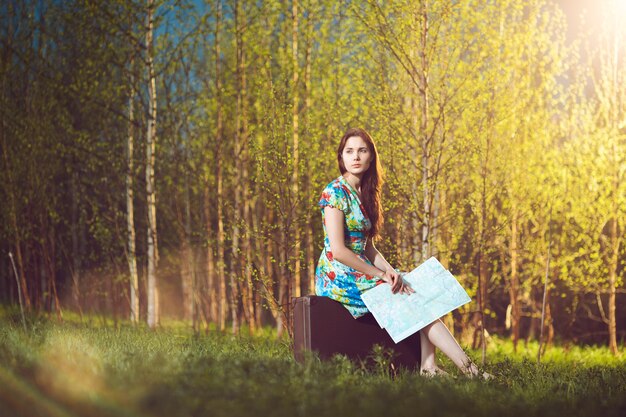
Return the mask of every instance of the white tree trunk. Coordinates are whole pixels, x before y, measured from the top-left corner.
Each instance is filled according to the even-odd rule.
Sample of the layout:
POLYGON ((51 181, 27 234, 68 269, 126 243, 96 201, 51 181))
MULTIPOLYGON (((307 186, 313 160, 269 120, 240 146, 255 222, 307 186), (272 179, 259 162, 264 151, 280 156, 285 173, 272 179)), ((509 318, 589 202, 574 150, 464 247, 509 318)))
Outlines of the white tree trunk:
MULTIPOLYGON (((293 164, 292 177, 291 181, 292 185, 293 198, 298 202, 299 186, 299 136, 298 132, 299 124, 299 103, 298 88, 299 76, 298 53, 298 0, 292 0, 292 82, 291 91, 293 100, 292 103, 292 121, 293 155, 292 160, 293 164)), ((295 257, 293 287, 288 290, 288 297, 292 296, 299 297, 301 294, 301 265, 300 254, 301 248, 300 227, 298 219, 298 215, 299 211, 296 204, 293 214, 297 220, 291 223, 294 224, 293 237, 294 245, 293 249, 295 257)))
POLYGON ((219 288, 218 299, 219 304, 218 309, 219 330, 225 330, 227 309, 226 298, 226 289, 224 245, 225 241, 223 218, 223 207, 224 203, 223 192, 222 140, 223 138, 222 95, 220 56, 220 27, 222 12, 222 3, 218 0, 216 6, 217 12, 215 34, 215 81, 217 101, 216 106, 216 151, 217 171, 216 175, 217 187, 217 218, 218 222, 217 241, 217 252, 218 288, 219 288))
POLYGON ((126 214, 127 224, 127 259, 129 268, 130 280, 130 320, 136 324, 139 320, 139 299, 138 276, 135 245, 136 237, 134 219, 134 200, 133 179, 134 161, 133 157, 134 141, 134 84, 133 69, 134 59, 131 59, 130 66, 130 75, 129 79, 130 91, 128 102, 128 123, 126 181, 126 205, 127 210, 126 214))
POLYGON ((431 223, 430 214, 431 199, 429 177, 430 173, 429 166, 430 163, 429 156, 430 151, 428 143, 428 135, 427 131, 428 127, 429 107, 428 80, 428 59, 427 54, 428 16, 428 3, 425 1, 421 3, 421 8, 420 12, 422 21, 422 28, 420 39, 420 63, 421 70, 419 76, 422 94, 421 101, 421 115, 420 132, 422 144, 422 182, 423 204, 422 243, 422 261, 426 260, 431 255, 430 240, 431 223))
POLYGON ((150 328, 154 328, 158 323, 158 291, 156 270, 158 262, 158 253, 156 219, 156 197, 154 167, 155 163, 157 110, 156 81, 153 60, 153 28, 154 0, 147 0, 147 21, 148 19, 146 38, 146 60, 148 73, 149 111, 146 140, 146 191, 148 214, 147 247, 148 267, 147 274, 148 292, 147 296, 148 306, 147 324, 150 328))

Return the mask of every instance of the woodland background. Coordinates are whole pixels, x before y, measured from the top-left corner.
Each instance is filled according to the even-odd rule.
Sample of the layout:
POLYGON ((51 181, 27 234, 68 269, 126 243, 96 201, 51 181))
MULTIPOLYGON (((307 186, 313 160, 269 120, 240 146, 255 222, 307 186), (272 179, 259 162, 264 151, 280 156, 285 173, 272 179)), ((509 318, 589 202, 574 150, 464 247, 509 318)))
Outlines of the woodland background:
POLYGON ((377 245, 391 263, 406 271, 433 254, 458 277, 475 301, 454 314, 454 327, 476 346, 485 332, 512 336, 513 344, 542 336, 548 341, 607 344, 615 354, 626 335, 626 298, 624 291, 626 196, 626 91, 624 10, 622 2, 605 0, 590 20, 567 19, 560 3, 546 0, 390 1, 266 0, 168 1, 8 0, 0 8, 0 302, 63 316, 66 310, 145 322, 153 328, 165 317, 185 318, 196 329, 256 330, 266 325, 288 330, 290 299, 310 292, 323 237, 317 201, 322 188, 339 173, 334 152, 346 127, 363 126, 373 134, 385 169, 383 238, 377 245), (540 328, 545 285, 545 328, 540 328))

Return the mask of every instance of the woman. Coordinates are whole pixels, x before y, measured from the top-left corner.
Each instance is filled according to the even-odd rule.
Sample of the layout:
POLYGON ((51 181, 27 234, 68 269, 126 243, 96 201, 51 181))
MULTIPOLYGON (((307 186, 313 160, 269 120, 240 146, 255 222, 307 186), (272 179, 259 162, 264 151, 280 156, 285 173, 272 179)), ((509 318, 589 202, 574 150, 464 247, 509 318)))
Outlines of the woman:
MULTIPOLYGON (((369 312, 359 294, 377 285, 385 282, 391 285, 393 293, 411 294, 416 290, 405 284, 400 276, 375 247, 374 242, 381 233, 383 218, 381 203, 382 169, 374 142, 365 130, 353 127, 345 133, 340 142, 337 155, 341 175, 326 186, 318 203, 321 208, 324 231, 324 246, 316 270, 316 294, 329 297, 342 303, 356 319, 369 312)), ((468 376, 479 376, 479 370, 461 348, 442 321, 438 319, 420 331, 421 351, 420 373, 429 376, 446 373, 436 366, 435 346, 442 351, 468 376)), ((489 378, 489 374, 483 372, 482 377, 489 378)))

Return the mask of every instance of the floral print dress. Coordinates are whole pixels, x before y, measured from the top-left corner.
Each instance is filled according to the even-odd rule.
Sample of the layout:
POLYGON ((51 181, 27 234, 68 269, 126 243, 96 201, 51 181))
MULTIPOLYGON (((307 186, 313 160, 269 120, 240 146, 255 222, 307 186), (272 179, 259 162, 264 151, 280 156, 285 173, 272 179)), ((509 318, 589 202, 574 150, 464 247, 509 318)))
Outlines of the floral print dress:
POLYGON ((326 227, 324 208, 330 206, 341 210, 344 214, 344 237, 345 245, 357 254, 362 260, 371 265, 364 252, 371 223, 366 215, 357 193, 342 175, 327 185, 323 191, 318 204, 321 208, 324 233, 324 246, 316 268, 315 291, 317 295, 329 297, 343 304, 355 318, 359 317, 369 312, 361 298, 361 293, 383 282, 374 277, 360 272, 333 259, 326 227))

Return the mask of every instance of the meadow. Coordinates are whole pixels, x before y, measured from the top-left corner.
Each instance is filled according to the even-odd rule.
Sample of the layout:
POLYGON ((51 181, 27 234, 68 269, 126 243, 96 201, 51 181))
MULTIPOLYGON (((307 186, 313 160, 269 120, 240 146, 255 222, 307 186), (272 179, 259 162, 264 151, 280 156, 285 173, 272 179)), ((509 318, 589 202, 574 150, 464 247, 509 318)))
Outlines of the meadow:
MULTIPOLYGON (((214 331, 197 335, 184 323, 167 321, 156 331, 123 323, 115 325, 104 320, 67 318, 61 323, 44 317, 28 317, 26 332, 16 311, 0 307, 0 416, 374 416, 550 416, 617 416, 626 413, 626 360, 623 355, 614 358, 605 347, 549 347, 539 365, 536 360, 537 344, 520 345, 516 354, 508 340, 495 338, 490 341, 485 369, 497 376, 491 381, 470 380, 455 373, 450 363, 442 362, 452 376, 428 379, 407 371, 391 373, 384 354, 375 353, 374 365, 355 363, 339 356, 325 363, 311 356, 304 365, 294 362, 288 338, 277 339, 272 330, 266 330, 255 336, 235 336, 214 331)), ((475 359, 480 353, 469 351, 475 359)))

